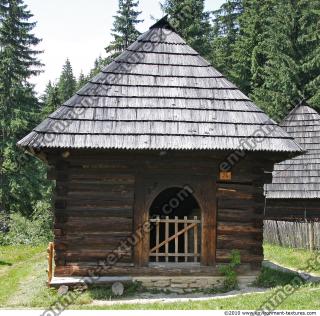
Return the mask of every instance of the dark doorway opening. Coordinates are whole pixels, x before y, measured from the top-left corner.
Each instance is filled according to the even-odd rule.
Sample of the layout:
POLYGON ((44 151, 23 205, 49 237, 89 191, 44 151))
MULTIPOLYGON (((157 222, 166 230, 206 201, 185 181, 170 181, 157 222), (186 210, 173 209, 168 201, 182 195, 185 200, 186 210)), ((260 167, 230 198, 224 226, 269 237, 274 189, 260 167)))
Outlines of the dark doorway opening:
POLYGON ((150 232, 150 262, 199 262, 201 251, 201 211, 198 203, 192 193, 191 189, 187 187, 181 188, 177 187, 173 187, 164 190, 155 198, 150 208, 150 220, 152 224, 152 228, 150 232))

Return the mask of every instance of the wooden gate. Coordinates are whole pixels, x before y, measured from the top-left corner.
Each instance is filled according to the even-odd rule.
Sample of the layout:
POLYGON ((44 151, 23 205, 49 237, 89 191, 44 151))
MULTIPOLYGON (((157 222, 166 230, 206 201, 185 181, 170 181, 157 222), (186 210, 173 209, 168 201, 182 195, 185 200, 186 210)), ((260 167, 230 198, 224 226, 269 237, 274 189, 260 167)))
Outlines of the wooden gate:
POLYGON ((180 262, 182 261, 187 262, 199 262, 200 254, 200 247, 201 243, 198 234, 200 233, 201 225, 201 220, 196 217, 195 215, 193 219, 189 219, 185 216, 182 220, 176 217, 173 220, 168 217, 162 218, 159 216, 150 220, 151 225, 154 226, 155 232, 155 241, 152 242, 156 245, 150 249, 149 255, 151 260, 155 258, 155 262, 163 261, 167 262, 171 261, 180 262), (179 238, 180 240, 180 246, 179 243, 179 238))

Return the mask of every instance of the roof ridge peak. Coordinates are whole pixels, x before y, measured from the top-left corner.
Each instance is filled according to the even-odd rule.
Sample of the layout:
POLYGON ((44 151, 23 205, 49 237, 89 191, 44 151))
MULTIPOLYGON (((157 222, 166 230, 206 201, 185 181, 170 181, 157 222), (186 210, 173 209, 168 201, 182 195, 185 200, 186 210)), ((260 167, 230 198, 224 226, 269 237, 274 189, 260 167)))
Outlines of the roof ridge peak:
MULTIPOLYGON (((306 99, 302 99, 286 116, 281 120, 280 125, 285 122, 296 113, 299 108, 304 107, 313 112, 316 112, 313 114, 318 114, 320 117, 320 114, 312 107, 306 102, 306 99)), ((298 114, 302 115, 302 113, 300 113, 298 114)))
POLYGON ((177 33, 177 32, 174 28, 169 21, 168 16, 169 18, 168 14, 167 14, 159 20, 148 29, 152 30, 150 29, 160 28, 169 29, 177 33))

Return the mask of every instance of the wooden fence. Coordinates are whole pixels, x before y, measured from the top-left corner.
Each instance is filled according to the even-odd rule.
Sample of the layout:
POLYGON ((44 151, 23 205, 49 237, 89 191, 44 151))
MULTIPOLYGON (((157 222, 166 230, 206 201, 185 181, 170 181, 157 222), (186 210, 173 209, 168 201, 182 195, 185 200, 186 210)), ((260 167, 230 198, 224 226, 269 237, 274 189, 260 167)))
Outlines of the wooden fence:
POLYGON ((303 248, 313 250, 320 249, 320 222, 294 222, 278 221, 268 220, 264 222, 264 241, 282 246, 290 247, 295 248, 303 248))
POLYGON ((164 258, 165 262, 169 262, 169 258, 174 258, 174 262, 179 262, 182 258, 186 263, 190 259, 197 263, 200 256, 199 241, 199 228, 201 221, 195 215, 193 219, 186 218, 180 219, 177 217, 171 220, 168 216, 163 219, 158 216, 154 219, 151 219, 150 222, 156 225, 155 245, 150 250, 149 257, 155 257, 155 261, 158 262, 160 258, 164 258), (169 250, 169 245, 174 243, 173 251, 169 250), (161 236, 160 230, 164 231, 164 236, 161 236), (181 244, 184 247, 179 247, 179 239, 181 244), (160 251, 161 248, 165 251, 160 251))

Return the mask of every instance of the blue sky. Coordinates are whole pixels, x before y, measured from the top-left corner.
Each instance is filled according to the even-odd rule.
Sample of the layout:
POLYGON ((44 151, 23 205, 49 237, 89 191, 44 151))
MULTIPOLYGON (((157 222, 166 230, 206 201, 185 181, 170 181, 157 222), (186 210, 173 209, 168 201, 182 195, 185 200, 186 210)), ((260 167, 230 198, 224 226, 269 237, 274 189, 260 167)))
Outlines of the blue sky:
MULTIPOLYGON (((49 80, 55 81, 60 74, 61 68, 67 57, 71 60, 75 75, 78 76, 81 70, 86 74, 93 66, 94 59, 100 55, 105 57, 104 48, 112 38, 110 32, 112 27, 113 19, 118 7, 118 0, 46 0, 24 0, 34 15, 33 20, 38 22, 37 26, 34 33, 43 40, 39 47, 44 52, 41 57, 42 62, 45 64, 44 73, 32 80, 36 85, 36 90, 41 94, 49 80)), ((153 22, 151 16, 157 19, 162 17, 159 0, 140 0, 140 9, 142 12, 141 18, 146 20, 137 27, 142 32, 146 31, 153 22)), ((220 7, 224 0, 206 0, 206 10, 214 10, 220 7)))

